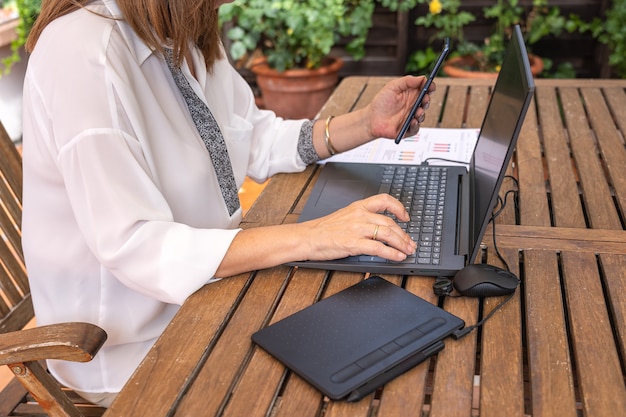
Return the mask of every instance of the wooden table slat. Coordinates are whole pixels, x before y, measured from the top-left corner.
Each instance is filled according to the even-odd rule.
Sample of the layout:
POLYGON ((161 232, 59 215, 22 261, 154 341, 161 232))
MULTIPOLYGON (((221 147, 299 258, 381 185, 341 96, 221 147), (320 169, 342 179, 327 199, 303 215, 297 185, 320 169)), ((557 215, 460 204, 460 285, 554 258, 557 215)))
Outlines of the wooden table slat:
POLYGON ((355 102, 350 110, 356 110, 364 107, 371 102, 373 98, 383 86, 392 79, 386 78, 369 78, 366 87, 358 97, 356 102, 355 102))
POLYGON ((352 111, 354 106, 355 97, 360 97, 364 89, 367 84, 363 83, 362 79, 357 77, 348 77, 342 81, 342 89, 336 89, 327 102, 320 111, 320 114, 322 118, 328 117, 330 115, 339 115, 352 111))
POLYGON ((561 256, 571 336, 573 340, 577 379, 580 388, 585 415, 611 416, 618 410, 626 410, 626 390, 616 349, 607 347, 613 340, 612 332, 598 269, 595 265, 595 255, 563 252, 561 256), (604 369, 600 374, 597 369, 604 369))
MULTIPOLYGON (((498 224, 496 230, 499 245, 511 247, 531 249, 543 249, 576 251, 596 253, 603 253, 626 254, 626 230, 610 230, 575 228, 558 228, 558 234, 555 234, 554 228, 518 225, 498 224)), ((491 228, 489 228, 483 241, 487 243, 491 242, 491 228)))
POLYGON ((626 286, 626 255, 604 254, 599 254, 599 259, 603 280, 603 284, 607 294, 607 308, 611 315, 613 331, 615 332, 615 342, 618 347, 618 352, 621 358, 622 362, 626 362, 626 297, 624 297, 624 289, 626 286))
POLYGON ((428 110, 424 121, 419 127, 427 127, 431 128, 438 127, 440 118, 442 117, 442 113, 444 109, 444 101, 448 89, 445 85, 440 87, 439 84, 435 93, 430 96, 430 102, 428 110))
POLYGON ((450 86, 446 96, 446 101, 445 108, 443 112, 443 116, 439 127, 444 128, 459 128, 463 127, 463 123, 466 105, 468 86, 450 86))
MULTIPOLYGON (((619 136, 622 142, 626 142, 626 90, 622 88, 603 88, 603 92, 609 106, 612 115, 617 127, 619 130, 619 136)), ((620 170, 619 166, 615 166, 616 170, 613 175, 620 175, 619 181, 613 181, 615 182, 614 186, 616 190, 616 196, 622 218, 626 218, 626 191, 623 176, 623 170, 620 170)))
MULTIPOLYGON (((516 295, 496 312, 483 326, 480 355, 480 417, 523 417, 525 413, 524 360, 522 325, 523 321, 521 309, 521 289, 518 288, 516 295), (502 402, 501 398, 507 398, 507 402, 502 402)), ((518 254, 513 248, 501 251, 511 269, 515 274, 519 275, 518 254)), ((506 297, 485 298, 483 318, 508 298, 506 297)), ((490 264, 501 267, 505 267, 495 256, 490 255, 490 264)))
POLYGON ((316 417, 320 415, 322 409, 328 404, 324 401, 324 397, 320 392, 307 382, 294 373, 290 373, 283 394, 272 411, 275 417, 283 417, 300 416, 305 417, 312 416, 316 417))
POLYGON ((309 167, 301 173, 288 174, 279 174, 270 180, 266 186, 264 191, 254 203, 240 225, 242 228, 257 227, 269 225, 281 224, 293 207, 294 202, 300 198, 301 190, 309 181, 317 167, 313 165, 309 167))
MULTIPOLYGON (((467 415, 472 406, 473 387, 476 351, 476 331, 457 341, 447 341, 445 349, 438 354, 435 370, 435 384, 433 391, 430 417, 450 417, 467 415)), ((478 313, 479 303, 477 299, 463 297, 454 299, 448 298, 443 302, 445 310, 463 319, 468 326, 476 323, 478 319, 478 313)))
POLYGON ((466 118, 463 128, 475 128, 480 129, 489 103, 491 89, 491 85, 478 85, 476 86, 472 85, 469 90, 469 97, 467 103, 467 108, 465 112, 466 118))
MULTIPOLYGON (((267 317, 272 313, 271 309, 282 293, 285 278, 288 274, 289 268, 285 267, 278 267, 269 270, 262 276, 257 276, 252 282, 244 297, 230 320, 229 324, 214 347, 211 355, 202 366, 196 378, 203 383, 196 383, 190 388, 181 401, 176 414, 181 416, 209 414, 216 414, 223 404, 223 400, 233 384, 238 380, 239 376, 238 372, 241 365, 246 363, 246 358, 250 356, 253 345, 249 338, 241 340, 241 334, 249 335, 261 328, 267 317), (221 368, 221 372, 215 372, 216 368, 221 368), (213 395, 206 395, 209 391, 213 395)), ((257 402, 263 398, 260 387, 254 398, 257 402)), ((268 388, 266 383, 261 388, 268 388)))
POLYGON ((592 94, 588 91, 583 90, 583 97, 585 106, 583 110, 578 90, 564 89, 561 94, 565 109, 574 157, 577 165, 585 203, 588 211, 589 220, 594 228, 611 229, 621 228, 615 207, 612 203, 611 191, 606 180, 605 171, 599 158, 602 147, 598 148, 600 141, 597 131, 593 134, 589 127, 590 120, 586 119, 583 115, 594 107, 604 105, 602 98, 597 94, 592 94), (592 158, 593 154, 599 157, 592 158))
MULTIPOLYGON (((622 208, 622 214, 626 205, 626 173, 624 169, 624 161, 626 158, 626 149, 624 141, 624 137, 625 131, 619 132, 613 115, 609 109, 608 104, 601 88, 582 88, 582 94, 585 99, 590 122, 596 135, 599 146, 606 168, 606 174, 609 178, 613 187, 616 191, 622 208)), ((616 221, 613 225, 614 228, 619 228, 620 224, 616 221)), ((623 127, 624 122, 623 119, 621 122, 623 127)))
POLYGON ((516 150, 516 164, 517 162, 520 199, 520 216, 522 224, 542 226, 550 226, 551 222, 548 202, 546 191, 544 170, 539 137, 537 130, 537 119, 535 107, 533 98, 533 104, 529 109, 521 131, 516 150), (526 197, 533 196, 533 198, 526 197))
MULTIPOLYGON (((321 172, 318 168, 311 176, 309 181, 308 186, 305 187, 301 196, 292 210, 291 214, 293 218, 289 220, 289 223, 293 223, 297 222, 297 220, 303 209, 313 188, 314 183, 321 172)), ((284 222, 287 223, 287 221, 284 222)))
POLYGON ((528 342, 528 362, 530 378, 531 406, 532 415, 547 417, 577 417, 572 370, 561 292, 561 279, 559 275, 558 261, 556 255, 550 251, 524 250, 524 269, 522 277, 525 302, 525 320, 526 338, 528 342))
POLYGON ((603 87, 602 90, 610 109, 613 119, 621 133, 622 138, 626 137, 626 88, 617 88, 603 87))
POLYGON ((551 205, 555 224, 562 227, 585 227, 585 221, 578 190, 577 179, 577 174, 574 169, 561 115, 561 109, 559 104, 557 92, 553 88, 537 87, 537 103, 540 108, 540 121, 542 129, 543 145, 547 167, 549 174, 551 205))
POLYGON ((171 407, 177 406, 179 394, 187 388, 189 383, 189 376, 193 375, 199 363, 203 361, 208 348, 219 334, 225 323, 225 319, 230 315, 247 281, 247 276, 242 275, 214 283, 198 292, 215 291, 220 294, 219 299, 211 298, 211 306, 207 309, 207 302, 200 296, 191 296, 185 304, 185 311, 190 311, 190 315, 177 315, 169 325, 170 331, 166 331, 146 357, 133 376, 134 383, 127 384, 123 392, 107 411, 107 415, 132 416, 149 416, 153 417, 169 415, 171 407), (171 405, 166 408, 164 404, 171 405))

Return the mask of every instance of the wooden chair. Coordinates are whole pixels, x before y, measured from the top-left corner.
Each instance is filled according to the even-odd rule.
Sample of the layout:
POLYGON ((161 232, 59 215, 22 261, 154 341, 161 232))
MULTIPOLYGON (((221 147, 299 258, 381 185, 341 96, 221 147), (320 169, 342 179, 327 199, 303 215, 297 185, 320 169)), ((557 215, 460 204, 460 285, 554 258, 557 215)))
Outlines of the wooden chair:
POLYGON ((22 158, 0 121, 0 237, 0 323, 0 365, 8 365, 15 376, 0 394, 0 416, 30 416, 41 415, 73 417, 102 415, 105 409, 88 403, 58 384, 45 369, 44 359, 57 359, 84 362, 92 359, 107 338, 106 333, 95 325, 84 323, 67 323, 23 329, 33 319, 34 314, 21 245, 22 158))

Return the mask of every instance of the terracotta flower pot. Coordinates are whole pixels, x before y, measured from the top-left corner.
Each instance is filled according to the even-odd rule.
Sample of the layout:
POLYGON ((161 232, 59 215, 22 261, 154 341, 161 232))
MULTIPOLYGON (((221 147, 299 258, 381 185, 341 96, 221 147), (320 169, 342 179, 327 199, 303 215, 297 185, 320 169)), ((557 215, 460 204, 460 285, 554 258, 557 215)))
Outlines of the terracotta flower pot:
MULTIPOLYGON (((476 59, 469 55, 468 55, 449 58, 443 67, 443 71, 447 76, 455 78, 484 78, 493 79, 497 78, 498 72, 485 72, 470 69, 476 66, 476 59)), ((529 53, 529 59, 533 76, 538 76, 543 70, 543 60, 535 55, 529 53)))
POLYGON ((262 94, 264 106, 272 110, 279 116, 291 119, 314 118, 331 94, 338 82, 338 73, 344 64, 342 59, 329 56, 327 64, 317 69, 291 69, 283 72, 279 72, 269 67, 265 59, 261 59, 253 64, 251 69, 256 76, 256 80, 262 94))

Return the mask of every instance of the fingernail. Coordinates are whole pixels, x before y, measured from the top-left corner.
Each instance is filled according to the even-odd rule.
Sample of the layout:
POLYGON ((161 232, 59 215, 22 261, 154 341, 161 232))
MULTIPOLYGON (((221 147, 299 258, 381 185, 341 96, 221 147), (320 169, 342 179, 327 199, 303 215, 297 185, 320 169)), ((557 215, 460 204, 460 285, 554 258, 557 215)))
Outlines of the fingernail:
POLYGON ((427 110, 429 108, 430 104, 430 102, 428 102, 423 105, 425 106, 422 106, 424 110, 427 110))
POLYGON ((423 114, 419 117, 418 121, 420 124, 424 122, 425 120, 425 114, 423 114))

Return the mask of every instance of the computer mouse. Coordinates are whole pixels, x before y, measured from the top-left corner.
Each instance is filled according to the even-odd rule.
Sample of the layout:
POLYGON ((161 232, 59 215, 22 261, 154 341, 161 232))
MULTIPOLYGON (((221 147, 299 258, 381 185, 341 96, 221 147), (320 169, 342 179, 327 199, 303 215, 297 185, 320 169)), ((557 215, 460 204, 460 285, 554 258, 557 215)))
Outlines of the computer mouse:
POLYGON ((519 284, 519 280, 516 275, 506 270, 487 264, 470 264, 457 272, 454 276, 452 281, 455 289, 462 295, 470 297, 483 297, 500 296, 512 294, 519 284))

